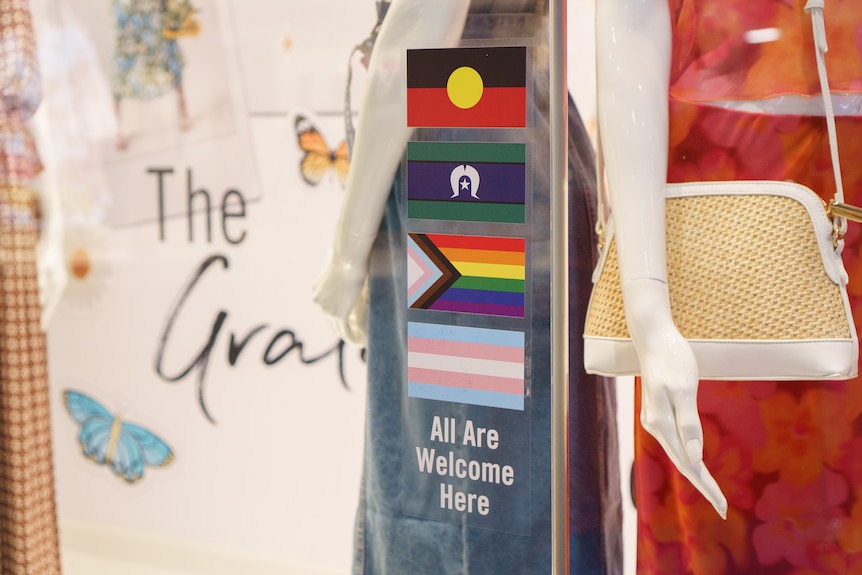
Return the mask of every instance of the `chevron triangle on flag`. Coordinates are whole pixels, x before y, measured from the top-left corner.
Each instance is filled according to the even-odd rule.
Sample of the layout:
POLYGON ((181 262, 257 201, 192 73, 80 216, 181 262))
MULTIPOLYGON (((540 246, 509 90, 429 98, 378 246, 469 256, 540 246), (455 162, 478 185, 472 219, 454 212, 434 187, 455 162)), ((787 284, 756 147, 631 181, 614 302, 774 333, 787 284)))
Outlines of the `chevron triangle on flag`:
POLYGON ((409 233, 407 250, 408 260, 407 270, 408 280, 408 307, 413 308, 424 308, 430 305, 454 283, 462 276, 449 261, 429 239, 423 234, 409 233))
POLYGON ((526 244, 524 238, 475 236, 426 233, 409 233, 407 238, 408 304, 411 309, 422 309, 438 311, 514 317, 524 317, 525 303, 526 244))

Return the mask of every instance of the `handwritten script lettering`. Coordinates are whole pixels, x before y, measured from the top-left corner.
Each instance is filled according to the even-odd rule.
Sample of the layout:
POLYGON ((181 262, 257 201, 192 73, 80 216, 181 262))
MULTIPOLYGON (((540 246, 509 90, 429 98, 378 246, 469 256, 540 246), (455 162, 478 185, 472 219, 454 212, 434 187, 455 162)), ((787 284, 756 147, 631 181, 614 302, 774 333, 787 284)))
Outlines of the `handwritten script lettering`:
MULTIPOLYGON (((221 336, 230 316, 229 311, 225 309, 218 310, 214 317, 209 333, 199 350, 184 367, 172 370, 165 366, 173 338, 182 338, 181 334, 175 334, 176 326, 185 306, 194 293, 195 288, 205 275, 213 274, 217 269, 228 270, 230 266, 228 257, 222 254, 208 256, 195 271, 170 311, 159 340, 154 366, 157 375, 165 382, 178 383, 192 376, 196 382, 198 403, 203 414, 212 424, 217 423, 207 405, 207 371, 218 343, 226 338, 221 336)), ((345 344, 340 340, 331 347, 316 355, 309 355, 305 349, 305 343, 294 330, 286 327, 278 328, 270 335, 266 335, 271 324, 261 323, 241 332, 237 329, 231 330, 227 338, 225 359, 228 366, 236 366, 249 343, 256 338, 269 338, 260 360, 264 366, 273 366, 293 355, 302 365, 311 366, 333 356, 341 385, 346 389, 350 389, 346 378, 344 366, 345 344)))

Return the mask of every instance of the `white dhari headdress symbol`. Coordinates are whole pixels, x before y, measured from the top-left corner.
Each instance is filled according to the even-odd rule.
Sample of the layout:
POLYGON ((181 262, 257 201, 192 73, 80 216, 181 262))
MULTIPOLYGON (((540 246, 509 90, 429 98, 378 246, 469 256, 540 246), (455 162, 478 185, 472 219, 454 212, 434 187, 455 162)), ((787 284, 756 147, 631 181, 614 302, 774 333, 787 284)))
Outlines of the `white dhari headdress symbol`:
POLYGON ((469 188, 471 197, 478 199, 478 192, 480 181, 480 176, 478 171, 471 165, 458 165, 452 171, 450 177, 450 181, 452 192, 450 199, 458 197, 462 188, 465 189, 469 188))

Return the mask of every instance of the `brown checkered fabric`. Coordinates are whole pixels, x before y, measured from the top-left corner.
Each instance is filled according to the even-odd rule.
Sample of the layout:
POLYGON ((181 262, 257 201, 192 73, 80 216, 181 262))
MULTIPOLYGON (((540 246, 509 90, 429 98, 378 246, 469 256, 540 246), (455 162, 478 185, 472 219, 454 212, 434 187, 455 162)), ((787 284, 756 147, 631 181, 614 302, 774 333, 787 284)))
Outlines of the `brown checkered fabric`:
POLYGON ((0 0, 0 575, 59 575, 60 569, 56 518, 45 341, 40 325, 40 309, 36 262, 37 225, 34 193, 19 186, 28 183, 42 168, 26 122, 39 104, 41 94, 34 36, 27 0, 0 0))
POLYGON ((35 216, 35 197, 32 191, 0 185, 0 575, 58 575, 60 571, 56 517, 45 341, 40 325, 40 309, 36 262, 37 223, 35 216))

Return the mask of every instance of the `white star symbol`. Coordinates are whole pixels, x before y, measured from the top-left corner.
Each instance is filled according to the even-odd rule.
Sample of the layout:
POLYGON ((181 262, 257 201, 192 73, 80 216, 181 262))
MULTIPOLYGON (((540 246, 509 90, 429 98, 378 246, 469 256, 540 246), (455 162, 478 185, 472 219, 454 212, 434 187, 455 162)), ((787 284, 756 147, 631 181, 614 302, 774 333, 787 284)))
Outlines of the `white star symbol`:
POLYGON ((465 178, 461 180, 461 189, 464 190, 468 190, 469 188, 469 180, 465 178))

